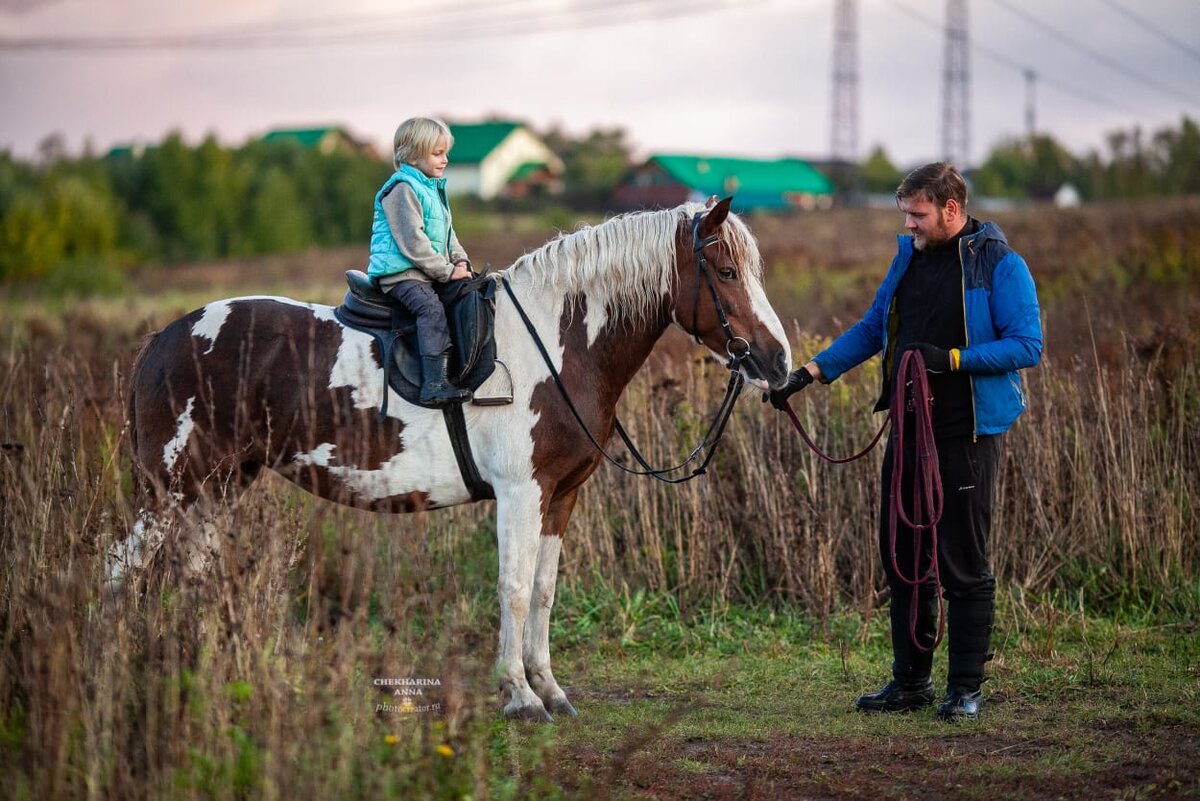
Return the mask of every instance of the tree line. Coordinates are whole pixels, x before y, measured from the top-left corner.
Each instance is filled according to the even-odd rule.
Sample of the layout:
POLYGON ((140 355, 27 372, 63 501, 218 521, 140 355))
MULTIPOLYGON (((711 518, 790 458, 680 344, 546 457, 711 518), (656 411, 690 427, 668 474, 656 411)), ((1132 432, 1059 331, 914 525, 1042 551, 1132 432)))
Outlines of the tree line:
MULTIPOLYGON (((323 152, 288 141, 251 141, 238 148, 223 147, 211 136, 193 147, 174 134, 138 155, 126 151, 72 158, 49 146, 38 163, 22 161, 0 151, 0 281, 43 278, 66 272, 71 280, 128 265, 228 258, 367 242, 369 235, 372 197, 391 170, 391 164, 368 154, 343 151, 323 152)), ((1186 116, 1178 127, 1145 134, 1139 129, 1110 133, 1105 156, 1095 152, 1077 158, 1047 134, 1001 142, 971 175, 976 195, 1018 198, 1046 198, 1064 183, 1072 183, 1085 200, 1200 193, 1200 127, 1186 116)), ((553 129, 543 137, 566 164, 564 196, 547 201, 589 211, 605 211, 611 190, 630 169, 632 149, 620 128, 595 130, 577 139, 553 129)), ((859 167, 860 186, 869 192, 891 193, 904 175, 878 146, 859 167)))
MULTIPOLYGON (((1164 128, 1149 134, 1140 128, 1112 132, 1106 136, 1106 153, 1092 151, 1083 156, 1075 156, 1048 134, 1003 140, 994 147, 981 165, 968 172, 975 195, 1019 199, 1045 199, 1066 183, 1073 184, 1084 200, 1100 200, 1200 193, 1200 126, 1186 115, 1177 128, 1164 128)), ((860 167, 861 183, 867 192, 892 193, 903 176, 903 172, 894 166, 881 146, 876 147, 860 167)))
POLYGON ((177 133, 139 155, 117 151, 103 157, 55 158, 34 166, 0 152, 0 279, 43 277, 63 265, 114 265, 239 257, 367 240, 373 196, 391 168, 373 156, 344 152, 321 153, 292 142, 265 143, 254 141, 235 149, 223 147, 211 136, 196 146, 188 146, 177 133))

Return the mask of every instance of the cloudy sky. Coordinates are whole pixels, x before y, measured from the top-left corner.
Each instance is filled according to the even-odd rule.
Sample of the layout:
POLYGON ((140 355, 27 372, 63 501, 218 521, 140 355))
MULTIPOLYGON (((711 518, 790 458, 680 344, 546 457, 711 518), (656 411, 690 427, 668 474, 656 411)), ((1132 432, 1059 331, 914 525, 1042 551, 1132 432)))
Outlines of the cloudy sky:
MULTIPOLYGON (((824 158, 830 151, 833 0, 338 0, 0 0, 0 148, 28 158, 47 135, 60 132, 72 152, 134 141, 156 141, 175 129, 194 142, 210 132, 231 145, 276 127, 339 124, 384 147, 399 120, 417 114, 467 121, 495 114, 580 134, 596 126, 623 126, 639 154, 668 151, 757 156, 800 155, 824 158)), ((1112 129, 1175 127, 1184 114, 1200 119, 1200 0, 969 0, 971 157, 978 161, 996 141, 1025 131, 1025 69, 1036 71, 1036 124, 1078 153, 1102 146, 1112 129)), ((859 155, 878 142, 901 166, 939 157, 944 0, 858 0, 859 155)))

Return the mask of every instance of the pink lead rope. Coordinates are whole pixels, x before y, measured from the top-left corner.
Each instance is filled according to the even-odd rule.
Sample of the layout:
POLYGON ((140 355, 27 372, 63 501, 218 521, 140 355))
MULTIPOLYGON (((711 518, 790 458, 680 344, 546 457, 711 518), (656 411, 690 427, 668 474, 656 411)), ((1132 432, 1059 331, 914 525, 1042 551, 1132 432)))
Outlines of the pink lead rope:
POLYGON ((944 499, 937 451, 933 433, 931 410, 932 400, 924 360, 919 351, 909 350, 902 354, 889 414, 872 440, 862 451, 846 458, 834 458, 822 451, 809 436, 789 403, 785 405, 785 410, 804 442, 822 459, 832 464, 844 464, 862 458, 876 446, 890 420, 894 429, 893 464, 889 491, 889 549, 893 570, 902 582, 912 587, 909 621, 910 638, 915 646, 924 653, 935 650, 943 638, 945 623, 944 606, 939 592, 938 632, 932 645, 925 647, 917 640, 916 629, 920 585, 932 579, 940 588, 940 578, 937 555, 937 525, 942 515, 944 499), (904 465, 903 450, 905 433, 904 410, 914 411, 916 472, 913 478, 911 517, 905 509, 901 496, 904 465), (900 521, 913 531, 913 564, 911 578, 902 571, 897 561, 897 540, 900 521), (922 575, 920 568, 923 535, 927 530, 931 538, 931 557, 928 569, 922 575))

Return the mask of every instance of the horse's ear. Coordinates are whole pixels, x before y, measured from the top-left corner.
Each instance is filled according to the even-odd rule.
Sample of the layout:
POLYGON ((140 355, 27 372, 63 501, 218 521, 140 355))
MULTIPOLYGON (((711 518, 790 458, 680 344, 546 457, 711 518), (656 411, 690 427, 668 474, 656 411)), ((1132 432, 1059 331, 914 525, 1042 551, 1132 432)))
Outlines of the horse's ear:
POLYGON ((732 196, 725 198, 712 207, 701 221, 699 228, 699 233, 701 238, 705 238, 715 233, 725 220, 730 212, 730 206, 732 202, 732 196))

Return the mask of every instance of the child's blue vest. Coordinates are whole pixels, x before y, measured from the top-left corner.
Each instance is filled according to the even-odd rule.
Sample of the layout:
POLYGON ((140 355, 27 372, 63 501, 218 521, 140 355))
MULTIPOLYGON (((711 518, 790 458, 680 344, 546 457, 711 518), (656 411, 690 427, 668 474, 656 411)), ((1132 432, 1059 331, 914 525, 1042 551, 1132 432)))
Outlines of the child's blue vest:
POLYGON ((402 182, 414 189, 422 209, 424 230, 435 253, 448 254, 451 231, 451 214, 445 196, 445 179, 435 179, 425 176, 419 169, 405 163, 387 180, 375 197, 368 275, 376 277, 402 272, 414 266, 400 251, 392 233, 382 206, 382 201, 398 182, 402 182))

